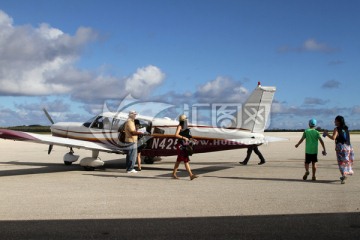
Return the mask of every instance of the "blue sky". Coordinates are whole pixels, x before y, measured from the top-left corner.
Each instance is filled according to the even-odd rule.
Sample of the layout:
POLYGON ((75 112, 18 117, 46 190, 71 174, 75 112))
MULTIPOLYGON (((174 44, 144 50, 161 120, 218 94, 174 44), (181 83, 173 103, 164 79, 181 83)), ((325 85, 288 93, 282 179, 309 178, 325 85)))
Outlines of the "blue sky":
MULTIPOLYGON (((259 81, 264 85, 277 86, 270 128, 305 128, 309 119, 315 117, 321 126, 332 129, 335 115, 343 115, 352 129, 360 129, 360 101, 358 97, 360 86, 360 1, 354 0, 341 1, 331 0, 324 1, 260 0, 247 1, 239 0, 156 0, 48 1, 2 0, 0 7, 0 126, 26 124, 47 124, 47 120, 40 108, 46 107, 56 121, 84 121, 93 114, 100 112, 105 101, 117 102, 129 94, 145 101, 162 101, 180 106, 184 103, 199 103, 243 102, 259 81)), ((173 117, 180 113, 175 111, 173 117)))

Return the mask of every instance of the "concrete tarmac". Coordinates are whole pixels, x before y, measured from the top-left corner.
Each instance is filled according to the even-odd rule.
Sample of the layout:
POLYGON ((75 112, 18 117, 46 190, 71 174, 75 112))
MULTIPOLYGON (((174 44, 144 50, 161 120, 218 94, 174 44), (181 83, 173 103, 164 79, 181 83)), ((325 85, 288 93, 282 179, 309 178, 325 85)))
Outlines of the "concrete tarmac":
MULTIPOLYGON (((266 164, 259 166, 257 156, 253 154, 247 166, 239 165, 247 153, 244 149, 196 155, 192 156, 190 165, 199 178, 191 182, 182 164, 178 174, 180 180, 171 179, 171 173, 176 157, 165 157, 159 162, 149 165, 143 164, 143 171, 136 174, 125 174, 125 156, 112 154, 101 153, 99 157, 107 163, 103 168, 92 171, 85 171, 76 163, 66 167, 62 162, 63 155, 69 150, 55 146, 51 155, 47 155, 47 145, 0 140, 0 187, 1 191, 0 218, 0 239, 177 239, 340 239, 360 239, 360 180, 357 176, 360 169, 356 160, 360 145, 360 135, 352 134, 352 144, 355 150, 354 176, 349 177, 346 184, 340 184, 340 175, 337 165, 333 141, 325 139, 328 155, 319 157, 317 181, 302 181, 305 142, 297 150, 294 146, 301 137, 301 133, 266 133, 267 136, 286 137, 288 141, 272 143, 259 148, 267 160, 266 164)), ((91 151, 74 150, 81 157, 91 156, 91 151)))

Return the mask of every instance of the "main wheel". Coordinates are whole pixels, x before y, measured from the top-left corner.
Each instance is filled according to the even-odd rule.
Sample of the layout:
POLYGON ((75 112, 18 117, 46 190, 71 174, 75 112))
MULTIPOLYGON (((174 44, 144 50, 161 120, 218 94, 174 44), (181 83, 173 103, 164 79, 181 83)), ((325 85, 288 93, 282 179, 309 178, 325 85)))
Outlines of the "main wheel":
POLYGON ((154 157, 145 157, 144 162, 147 164, 153 164, 154 162, 154 157))
POLYGON ((87 171, 94 171, 95 169, 95 167, 85 166, 84 165, 84 169, 87 171))

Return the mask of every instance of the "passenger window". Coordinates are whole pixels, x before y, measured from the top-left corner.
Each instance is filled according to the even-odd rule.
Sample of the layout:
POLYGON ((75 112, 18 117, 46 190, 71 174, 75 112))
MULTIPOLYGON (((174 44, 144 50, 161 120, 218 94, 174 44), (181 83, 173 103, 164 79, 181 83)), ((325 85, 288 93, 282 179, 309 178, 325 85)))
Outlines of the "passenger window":
POLYGON ((107 117, 106 116, 103 120, 103 129, 107 130, 111 130, 111 120, 107 117))
POLYGON ((112 124, 111 130, 118 131, 118 130, 120 127, 125 121, 120 119, 115 119, 114 117, 112 124))

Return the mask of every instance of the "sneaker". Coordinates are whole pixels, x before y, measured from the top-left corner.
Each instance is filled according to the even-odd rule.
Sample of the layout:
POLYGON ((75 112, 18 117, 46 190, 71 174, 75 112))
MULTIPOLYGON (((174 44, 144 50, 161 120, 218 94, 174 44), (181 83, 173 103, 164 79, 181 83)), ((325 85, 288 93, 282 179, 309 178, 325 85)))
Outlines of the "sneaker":
POLYGON ((259 162, 258 165, 266 164, 265 163, 265 162, 259 162))
POLYGON ((340 176, 341 184, 345 184, 345 180, 347 179, 346 176, 342 176, 341 178, 340 176))
POLYGON ((134 169, 131 170, 126 172, 129 173, 135 173, 139 172, 134 169))
POLYGON ((303 177, 303 180, 307 180, 307 178, 309 174, 308 170, 307 173, 306 171, 303 177))
POLYGON ((314 177, 313 175, 312 180, 315 181, 317 180, 315 175, 314 177))
POLYGON ((246 162, 242 161, 244 162, 238 162, 242 165, 247 165, 247 162, 246 162))

